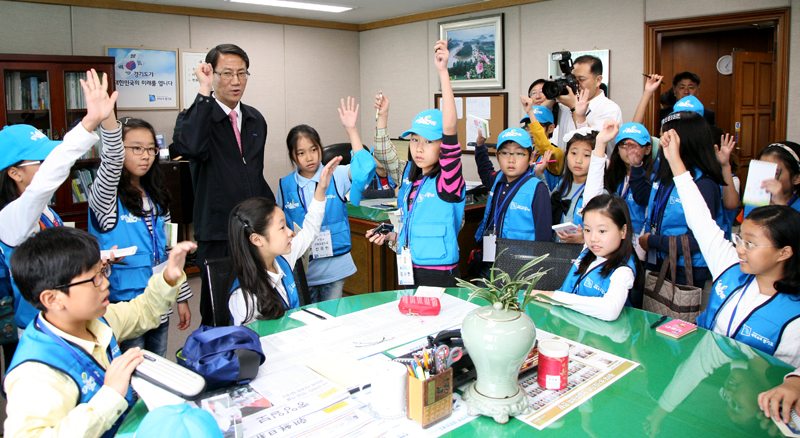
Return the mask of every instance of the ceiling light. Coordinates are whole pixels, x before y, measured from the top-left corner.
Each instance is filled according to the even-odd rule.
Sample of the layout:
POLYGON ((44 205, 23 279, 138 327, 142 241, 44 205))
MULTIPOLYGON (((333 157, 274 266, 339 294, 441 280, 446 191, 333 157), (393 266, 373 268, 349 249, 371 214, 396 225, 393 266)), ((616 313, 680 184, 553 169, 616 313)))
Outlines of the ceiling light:
POLYGON ((232 2, 252 4, 267 6, 283 7, 317 11, 337 13, 347 11, 353 9, 353 7, 341 6, 322 4, 309 3, 285 0, 225 0, 232 2))

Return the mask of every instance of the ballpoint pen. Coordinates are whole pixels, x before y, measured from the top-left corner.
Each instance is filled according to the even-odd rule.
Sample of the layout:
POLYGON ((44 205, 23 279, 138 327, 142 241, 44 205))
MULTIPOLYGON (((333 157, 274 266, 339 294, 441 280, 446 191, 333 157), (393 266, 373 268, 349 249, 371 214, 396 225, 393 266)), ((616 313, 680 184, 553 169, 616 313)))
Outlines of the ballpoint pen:
POLYGON ((651 330, 655 328, 664 322, 667 318, 667 316, 665 315, 660 318, 654 323, 650 326, 651 330))
POLYGON ((301 310, 314 316, 318 318, 323 320, 327 320, 327 318, 323 316, 310 311, 308 309, 302 308, 301 310))

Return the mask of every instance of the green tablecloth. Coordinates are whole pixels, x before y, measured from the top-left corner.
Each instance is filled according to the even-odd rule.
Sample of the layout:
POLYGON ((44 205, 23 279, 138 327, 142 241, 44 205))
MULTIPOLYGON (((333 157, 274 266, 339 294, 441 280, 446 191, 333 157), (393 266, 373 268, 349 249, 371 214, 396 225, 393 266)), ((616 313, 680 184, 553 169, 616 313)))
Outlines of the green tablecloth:
MULTIPOLYGON (((665 392, 672 394, 684 391, 688 396, 660 422, 660 437, 705 437, 710 436, 743 437, 768 436, 773 421, 763 419, 757 406, 757 394, 781 383, 784 375, 794 369, 789 365, 737 342, 702 329, 679 340, 674 340, 658 334, 649 326, 658 319, 658 315, 626 307, 616 321, 604 322, 564 308, 535 303, 525 309, 538 328, 642 364, 612 385, 544 430, 539 431, 515 419, 504 425, 497 424, 489 418, 481 417, 446 435, 450 437, 478 437, 513 436, 519 434, 542 436, 588 436, 619 437, 649 436, 658 415, 658 401, 665 392)), ((353 296, 313 305, 333 315, 343 315, 396 300, 410 291, 394 291, 353 296)), ((302 326, 301 322, 285 317, 279 320, 254 322, 249 326, 262 336, 302 326)), ((147 410, 140 401, 129 415, 119 432, 133 431, 147 410)), ((447 289, 448 294, 466 299, 468 295, 464 289, 447 289)))

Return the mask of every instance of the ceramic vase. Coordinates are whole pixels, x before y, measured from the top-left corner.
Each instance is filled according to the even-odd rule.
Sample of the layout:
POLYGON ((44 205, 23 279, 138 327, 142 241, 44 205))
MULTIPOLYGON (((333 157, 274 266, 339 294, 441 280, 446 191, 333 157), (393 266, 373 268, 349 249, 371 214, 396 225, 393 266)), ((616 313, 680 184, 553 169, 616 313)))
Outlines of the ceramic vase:
POLYGON ((530 409, 525 391, 520 387, 517 380, 520 367, 533 346, 536 335, 535 325, 528 315, 523 312, 504 309, 501 303, 495 303, 494 306, 485 306, 470 312, 462 323, 462 334, 465 347, 476 368, 477 380, 468 387, 463 396, 470 415, 483 415, 492 417, 497 423, 506 423, 510 416, 528 413, 530 409))

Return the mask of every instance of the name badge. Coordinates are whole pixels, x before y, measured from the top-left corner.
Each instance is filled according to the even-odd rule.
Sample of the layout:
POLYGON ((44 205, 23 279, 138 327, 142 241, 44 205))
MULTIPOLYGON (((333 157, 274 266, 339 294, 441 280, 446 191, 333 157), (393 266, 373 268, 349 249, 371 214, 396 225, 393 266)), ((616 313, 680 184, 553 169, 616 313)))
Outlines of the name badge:
POLYGON ((408 286, 414 285, 414 281, 413 266, 409 248, 405 246, 397 256, 397 266, 399 285, 408 286))
POLYGON ((483 262, 494 262, 496 257, 496 235, 492 234, 483 236, 483 262))
POLYGON ((315 240, 312 245, 312 256, 315 260, 317 258, 332 257, 333 255, 331 234, 330 230, 321 231, 315 240))

